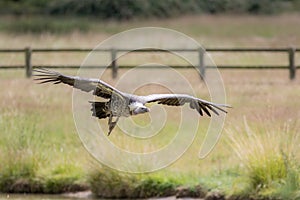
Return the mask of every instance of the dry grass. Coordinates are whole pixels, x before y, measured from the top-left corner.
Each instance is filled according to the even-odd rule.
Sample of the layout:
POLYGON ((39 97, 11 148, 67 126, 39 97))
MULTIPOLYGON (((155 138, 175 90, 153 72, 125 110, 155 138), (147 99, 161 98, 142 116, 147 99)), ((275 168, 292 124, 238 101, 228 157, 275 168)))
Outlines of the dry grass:
POLYGON ((18 47, 23 48, 24 46, 43 47, 57 47, 64 46, 76 47, 80 44, 81 47, 89 47, 94 46, 105 39, 116 33, 133 28, 148 26, 157 27, 170 28, 184 33, 194 38, 206 47, 230 47, 234 46, 257 47, 278 47, 296 45, 300 43, 298 35, 300 31, 299 24, 299 15, 295 14, 287 14, 283 15, 272 16, 222 15, 189 16, 178 18, 159 20, 136 21, 130 22, 104 22, 90 21, 94 26, 90 32, 86 33, 75 32, 71 33, 58 35, 47 34, 37 35, 31 35, 29 34, 21 35, 1 33, 1 38, 4 38, 0 42, 0 47, 18 47))
MULTIPOLYGON (((42 155, 46 155, 47 159, 37 173, 46 176, 62 165, 74 165, 82 169, 88 170, 91 165, 89 156, 80 143, 74 125, 71 108, 72 94, 72 89, 64 85, 37 85, 31 80, 23 78, 23 73, 17 70, 3 72, 0 86, 2 91, 0 95, 1 102, 0 106, 1 116, 9 116, 9 120, 13 123, 19 123, 16 119, 28 116, 35 116, 33 123, 38 123, 37 128, 43 135, 43 142, 38 147, 42 155)), ((266 128, 275 134, 288 123, 295 123, 296 130, 300 128, 297 120, 300 116, 299 106, 299 78, 292 82, 288 78, 287 72, 280 70, 245 71, 235 70, 222 70, 221 73, 225 84, 228 103, 232 105, 234 109, 230 109, 226 119, 225 130, 232 130, 238 127, 244 127, 244 118, 246 118, 250 127, 266 128)), ((165 171, 172 172, 174 179, 178 179, 185 184, 198 184, 199 178, 215 172, 222 173, 240 166, 240 160, 228 144, 226 132, 223 132, 220 141, 208 157, 202 160, 198 159, 199 150, 204 138, 209 120, 205 118, 199 118, 201 126, 193 143, 183 156, 164 171, 158 172, 158 176, 164 176, 165 171)), ((159 137, 138 143, 130 140, 117 129, 111 134, 110 139, 122 148, 137 152, 148 152, 164 145, 176 130, 172 126, 172 120, 167 123, 164 141, 159 137)), ((206 87, 201 82, 197 74, 192 70, 183 70, 179 71, 197 88, 197 96, 208 98, 206 87)), ((147 92, 137 91, 139 93, 148 93, 159 91, 156 87, 147 86, 147 92)), ((112 80, 109 71, 108 76, 104 76, 106 81, 112 84, 116 84, 117 80, 112 80)), ((138 123, 144 123, 143 118, 137 116, 134 120, 138 123)), ((65 73, 75 74, 75 70, 61 70, 65 73)), ((224 179, 225 183, 232 184, 231 179, 224 179)), ((168 119, 178 119, 177 117, 171 114, 168 119)), ((127 70, 121 70, 120 75, 125 74, 127 70)), ((176 113, 177 109, 172 107, 172 113, 176 113)), ((294 157, 299 158, 298 151, 294 157)), ((12 131, 11 136, 18 132, 12 131)), ((106 127, 106 121, 103 121, 104 127, 106 127)), ((223 180, 218 176, 216 180, 223 180)), ((1 150, 5 145, 0 145, 1 150)), ((130 88, 132 84, 125 86, 130 88)), ((16 148, 13 144, 10 148, 16 148)), ((8 132, 0 132, 6 134, 8 132)))
MULTIPOLYGON (((243 125, 243 117, 246 117, 250 125, 255 125, 263 126, 264 124, 273 123, 279 126, 283 126, 285 122, 294 121, 300 117, 300 112, 295 108, 300 107, 299 98, 300 91, 298 79, 292 82, 288 79, 286 71, 276 70, 249 71, 229 70, 221 71, 226 89, 227 95, 227 100, 234 108, 229 110, 226 120, 225 129, 229 129, 243 125)), ((2 115, 8 115, 12 113, 18 113, 25 116, 33 113, 41 117, 38 123, 53 133, 50 135, 60 134, 64 134, 68 140, 63 142, 59 141, 58 146, 65 146, 67 141, 71 138, 76 139, 76 132, 72 118, 71 101, 72 89, 64 85, 53 86, 51 85, 37 85, 31 80, 22 78, 22 73, 13 78, 1 79, 1 102, 0 107, 2 115)), ((201 171, 207 168, 206 165, 212 165, 212 170, 215 168, 225 169, 235 163, 239 162, 228 147, 224 144, 222 139, 210 156, 204 160, 197 160, 197 154, 204 135, 200 134, 186 154, 170 168, 175 170, 179 170, 183 168, 188 171, 201 171), (192 164, 187 167, 185 163, 188 162, 192 164)), ((192 70, 183 70, 179 72, 187 77, 193 85, 201 84, 198 75, 192 70)), ((197 93, 201 98, 207 96, 206 86, 202 85, 201 87, 197 87, 197 93)), ((112 137, 113 140, 122 138, 117 131, 112 137)), ((112 84, 117 82, 106 76, 105 80, 112 84)), ((205 128, 208 121, 200 118, 205 128)), ((71 149, 66 147, 66 151, 71 151, 72 148, 78 149, 74 145, 71 149)), ((69 70, 65 73, 74 74, 75 71, 69 70)), ((120 75, 126 72, 122 69, 120 75)), ((10 74, 9 72, 3 72, 3 77, 6 73, 10 74)), ((200 130, 206 130, 201 128, 200 130)))
MULTIPOLYGON (((295 14, 291 15, 267 16, 229 16, 231 15, 211 16, 207 15, 201 16, 188 16, 174 19, 126 22, 102 22, 92 21, 93 27, 88 33, 75 32, 67 34, 56 35, 44 33, 39 35, 23 34, 16 34, 0 33, 0 48, 23 48, 27 46, 36 47, 54 48, 63 47, 82 47, 90 48, 94 47, 115 33, 133 28, 148 26, 160 27, 174 29, 188 35, 196 40, 205 47, 281 47, 300 46, 300 41, 298 36, 300 33, 299 15, 295 14)), ((241 64, 273 64, 282 65, 287 63, 287 55, 283 54, 252 53, 240 54, 224 54, 211 54, 216 64, 236 65, 241 64)), ((42 64, 80 64, 87 53, 77 54, 70 54, 66 53, 56 54, 54 53, 45 55, 41 54, 36 54, 33 58, 33 64, 37 65, 42 64)), ((24 58, 22 54, 18 56, 10 54, 0 54, 1 64, 20 64, 24 63, 24 58)), ((174 63, 174 57, 170 57, 152 54, 148 60, 171 64, 174 63)), ((147 58, 136 59, 137 53, 134 58, 128 57, 123 62, 127 64, 137 64, 141 62, 145 62, 147 58)), ((300 63, 299 56, 296 56, 296 64, 300 63)))
MULTIPOLYGON (((283 15, 285 16, 263 17, 237 16, 211 16, 189 17, 159 21, 124 23, 109 22, 108 24, 98 24, 106 28, 102 30, 97 28, 85 34, 75 32, 68 35, 53 35, 49 34, 37 35, 11 35, 4 33, 0 34, 0 48, 6 48, 11 47, 22 48, 26 46, 39 47, 93 47, 106 38, 111 34, 108 30, 115 32, 133 27, 144 26, 161 26, 176 29, 190 35, 207 46, 214 47, 240 47, 245 46, 260 47, 273 47, 300 46, 299 34, 300 34, 298 15, 283 15)), ((57 168, 62 164, 72 163, 81 168, 87 169, 90 165, 90 159, 79 141, 74 124, 72 114, 72 89, 63 85, 36 85, 31 79, 24 79, 24 70, 5 70, 0 73, 0 117, 10 120, 14 123, 18 123, 16 117, 34 116, 35 121, 38 125, 37 129, 44 132, 44 139, 39 150, 45 153, 51 162, 46 162, 45 168, 41 168, 39 174, 52 174, 53 168, 57 168)), ((299 78, 293 81, 288 80, 288 70, 245 70, 222 70, 221 72, 226 90, 227 100, 233 107, 229 112, 226 119, 225 129, 229 130, 244 126, 244 118, 246 118, 250 127, 267 127, 275 132, 288 123, 294 123, 297 131, 300 125, 297 120, 300 116, 300 104, 299 100, 300 96, 299 78)), ((193 144, 181 158, 165 170, 179 173, 191 174, 185 182, 198 182, 198 175, 206 175, 212 172, 222 172, 240 165, 240 160, 226 142, 227 136, 224 132, 218 144, 207 158, 199 161, 198 154, 209 120, 200 118, 201 126, 193 144)), ((286 56, 281 54, 274 57, 263 54, 233 55, 212 55, 218 64, 261 64, 266 62, 270 64, 286 64, 286 56)), ((60 55, 54 54, 50 56, 38 55, 33 57, 33 64, 80 64, 85 54, 68 55, 64 54, 60 55)), ((199 80, 199 76, 192 70, 178 70, 197 89, 196 94, 200 97, 208 99, 208 92, 205 85, 199 80)), ((124 58, 124 63, 142 63, 145 59, 154 62, 175 62, 172 57, 162 56, 154 54, 138 59, 132 57, 124 58), (163 59, 167 57, 167 61, 163 59)), ((132 145, 117 129, 111 137, 112 141, 119 142, 120 146, 132 150, 132 145)), ((23 56, 1 55, 1 64, 11 64, 22 63, 23 56)), ((141 152, 151 150, 163 145, 162 141, 154 139, 151 145, 146 143, 137 150, 141 152)), ((102 79, 114 85, 118 81, 111 78, 109 70, 102 79)), ((165 88, 147 87, 147 93, 165 91, 165 88)), ((181 93, 186 90, 176 79, 172 83, 181 93)), ((75 70, 58 70, 70 74, 76 74, 75 70)), ((156 70, 157 76, 168 76, 161 71, 156 70)), ((119 78, 126 74, 127 70, 120 70, 119 78)), ((133 87, 132 82, 122 86, 128 88, 133 87)), ((1 153, 6 144, 0 143, 1 153)), ((136 123, 144 123, 137 118, 136 123)), ((0 132, 0 136, 2 136, 8 132, 0 132)), ((175 114, 171 119, 178 119, 175 114)), ((296 62, 300 64, 298 56, 296 62)), ((142 94, 141 89, 136 92, 142 94)), ((298 151, 295 156, 299 158, 298 151)), ((0 125, 5 125, 2 120, 0 125)))

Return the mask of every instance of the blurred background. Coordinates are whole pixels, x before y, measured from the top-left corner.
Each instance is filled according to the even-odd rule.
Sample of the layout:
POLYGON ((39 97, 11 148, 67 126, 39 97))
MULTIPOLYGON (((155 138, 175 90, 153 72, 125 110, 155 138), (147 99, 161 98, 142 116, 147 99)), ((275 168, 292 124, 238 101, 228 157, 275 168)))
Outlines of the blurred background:
MULTIPOLYGON (((296 71, 300 62, 299 50, 300 44, 300 0, 294 0, 152 0, 143 1, 135 0, 51 0, 0 0, 0 190, 6 198, 8 193, 34 193, 57 194, 69 192, 90 191, 99 198, 140 198, 173 196, 221 199, 260 198, 296 199, 300 197, 299 130, 300 104, 298 100, 300 96, 299 78, 296 71), (220 69, 227 95, 227 102, 234 107, 229 110, 222 135, 218 144, 208 157, 202 160, 198 158, 199 147, 203 142, 209 123, 209 118, 201 118, 199 130, 194 142, 185 154, 173 164, 158 172, 146 174, 129 174, 114 171, 95 161, 83 147, 77 135, 72 113, 72 88, 62 85, 38 85, 30 78, 25 78, 26 48, 33 50, 29 66, 80 66, 89 51, 69 52, 34 52, 34 49, 59 49, 63 48, 92 49, 102 41, 119 32, 144 26, 151 26, 174 29, 191 37, 208 49, 229 49, 233 51, 207 51, 220 69), (255 49, 259 50, 242 52, 241 49, 255 49), (290 80, 291 70, 294 70, 294 79, 290 80)), ((156 52, 140 53, 129 54, 117 61, 118 65, 138 65, 146 60, 167 65, 184 65, 182 61, 169 54, 156 52)), ((206 86, 194 69, 177 69, 197 89, 196 95, 209 101, 210 97, 206 86)), ((162 146, 172 137, 177 125, 171 122, 179 117, 175 115, 170 118, 164 131, 163 141, 154 137, 151 146, 140 145, 137 149, 142 152, 157 146, 162 146)), ((130 143, 121 131, 117 129, 109 139, 124 148, 131 148, 130 143)), ((113 80, 110 69, 105 72, 104 80, 113 85, 129 70, 120 68, 117 77, 113 80)), ((75 75, 78 70, 67 68, 55 69, 66 74, 75 75)), ((148 117, 134 118, 136 123, 141 124, 149 123, 148 117)), ((164 89, 148 87, 147 91, 159 91, 164 89)), ((172 114, 175 108, 168 108, 172 114)))

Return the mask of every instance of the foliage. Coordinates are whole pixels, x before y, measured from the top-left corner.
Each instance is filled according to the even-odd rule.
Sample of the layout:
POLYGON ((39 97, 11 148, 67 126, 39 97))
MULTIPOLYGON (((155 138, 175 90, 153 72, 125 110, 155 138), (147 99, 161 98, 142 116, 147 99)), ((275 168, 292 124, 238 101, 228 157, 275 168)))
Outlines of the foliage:
POLYGON ((4 14, 25 15, 31 14, 48 15, 64 15, 95 16, 102 19, 120 19, 125 20, 140 17, 148 18, 149 17, 168 17, 186 14, 201 13, 249 13, 272 14, 279 13, 283 11, 299 10, 300 6, 298 0, 246 0, 242 1, 238 0, 188 0, 184 1, 178 0, 164 0, 166 1, 154 0, 143 1, 137 0, 87 0, 83 1, 77 0, 55 0, 51 1, 43 0, 4 0, 0 2, 0 13, 4 14))
POLYGON ((59 34, 68 33, 72 31, 76 31, 85 32, 90 29, 90 26, 86 19, 62 19, 46 17, 20 17, 20 18, 13 20, 13 24, 11 20, 7 20, 2 22, 2 26, 1 28, 6 31, 21 34, 33 33, 31 34, 46 33, 59 34))

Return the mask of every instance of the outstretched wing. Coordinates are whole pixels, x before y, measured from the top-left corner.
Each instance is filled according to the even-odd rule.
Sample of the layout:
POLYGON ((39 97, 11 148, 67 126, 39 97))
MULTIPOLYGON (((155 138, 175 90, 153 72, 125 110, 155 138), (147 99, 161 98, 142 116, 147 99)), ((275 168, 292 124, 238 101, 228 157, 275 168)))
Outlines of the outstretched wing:
POLYGON ((208 116, 211 116, 210 110, 211 111, 217 115, 219 115, 219 111, 226 113, 228 112, 222 108, 226 108, 230 107, 230 106, 222 104, 215 104, 189 95, 181 94, 152 94, 154 95, 143 96, 144 102, 145 103, 157 102, 158 104, 162 104, 172 106, 181 106, 187 103, 189 103, 190 108, 195 109, 196 109, 202 117, 205 112, 208 116))
POLYGON ((48 83, 48 82, 56 84, 63 83, 69 85, 73 87, 81 90, 87 92, 93 91, 93 94, 100 97, 108 99, 110 99, 113 94, 116 95, 121 98, 125 98, 124 97, 123 93, 119 91, 115 88, 104 82, 98 79, 83 78, 75 76, 70 76, 64 75, 58 72, 52 71, 42 68, 37 68, 32 71, 36 72, 32 75, 36 77, 35 78, 34 80, 40 81, 40 84, 44 83, 48 83))

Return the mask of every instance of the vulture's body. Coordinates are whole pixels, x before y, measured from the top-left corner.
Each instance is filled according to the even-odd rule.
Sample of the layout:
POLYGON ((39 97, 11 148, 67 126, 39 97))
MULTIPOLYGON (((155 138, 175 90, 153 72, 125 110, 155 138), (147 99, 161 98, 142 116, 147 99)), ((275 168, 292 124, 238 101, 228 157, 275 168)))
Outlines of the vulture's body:
POLYGON ((125 93, 120 91, 106 83, 98 79, 92 79, 73 76, 69 76, 56 72, 40 68, 37 68, 34 75, 40 83, 44 83, 51 82, 55 84, 63 83, 86 92, 94 92, 92 94, 109 100, 105 102, 91 102, 91 107, 92 115, 100 119, 109 118, 108 122, 109 128, 108 136, 110 134, 118 121, 119 117, 128 117, 132 115, 142 114, 150 111, 151 110, 144 105, 153 102, 158 102, 156 103, 172 106, 181 106, 187 103, 192 109, 196 109, 202 117, 204 113, 211 117, 210 111, 218 115, 219 111, 227 113, 222 107, 230 107, 226 105, 213 103, 185 94, 153 94, 146 96, 141 96, 125 93), (117 119, 113 122, 113 117, 117 119))

